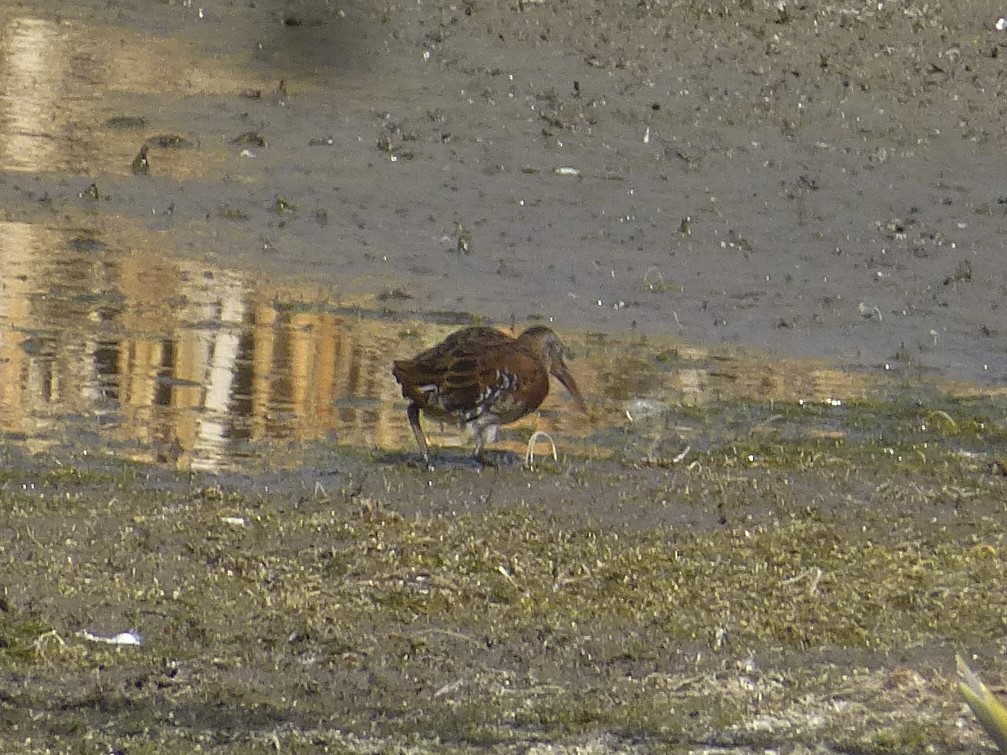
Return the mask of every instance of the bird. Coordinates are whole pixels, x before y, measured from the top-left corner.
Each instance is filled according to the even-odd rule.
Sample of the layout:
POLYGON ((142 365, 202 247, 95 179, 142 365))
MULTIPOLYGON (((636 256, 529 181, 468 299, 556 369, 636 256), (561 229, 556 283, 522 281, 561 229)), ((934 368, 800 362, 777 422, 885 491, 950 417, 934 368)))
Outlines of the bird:
POLYGON ((567 349, 558 336, 549 327, 535 326, 527 329, 516 338, 490 327, 474 326, 454 332, 439 344, 410 359, 394 361, 392 373, 409 403, 406 414, 425 463, 430 467, 430 451, 419 420, 421 412, 430 418, 467 427, 476 437, 475 459, 485 465, 484 448, 495 439, 498 427, 515 421, 536 410, 548 395, 551 375, 562 383, 582 411, 587 412, 587 405, 565 361, 567 349))

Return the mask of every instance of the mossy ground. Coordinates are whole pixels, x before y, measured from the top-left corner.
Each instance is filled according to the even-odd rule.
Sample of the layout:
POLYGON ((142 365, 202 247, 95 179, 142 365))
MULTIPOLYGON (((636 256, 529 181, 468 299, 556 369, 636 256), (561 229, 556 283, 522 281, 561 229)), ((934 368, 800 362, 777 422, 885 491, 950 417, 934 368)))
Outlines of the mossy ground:
MULTIPOLYGON (((907 434, 921 412, 905 420, 900 445, 876 442, 902 420, 897 406, 842 407, 841 416, 775 406, 774 415, 873 431, 823 439, 801 431, 778 438, 758 430, 678 462, 572 459, 527 470, 515 465, 479 471, 450 457, 431 474, 391 457, 345 453, 329 458, 325 474, 195 478, 104 460, 67 458, 53 464, 9 456, 0 499, 2 584, 0 746, 4 751, 433 752, 502 751, 661 752, 723 747, 748 749, 829 747, 864 752, 952 751, 976 747, 983 739, 957 696, 952 677, 954 651, 1001 658, 1007 603, 1001 580, 1005 568, 1003 434, 975 402, 948 402, 924 439, 907 434), (144 634, 143 647, 117 647, 87 639, 81 632, 110 635, 130 628, 144 634)), ((756 406, 719 407, 730 415, 759 414, 756 406)), ((982 669, 995 682, 1000 663, 982 669)), ((632 431, 652 436, 657 425, 632 431)))

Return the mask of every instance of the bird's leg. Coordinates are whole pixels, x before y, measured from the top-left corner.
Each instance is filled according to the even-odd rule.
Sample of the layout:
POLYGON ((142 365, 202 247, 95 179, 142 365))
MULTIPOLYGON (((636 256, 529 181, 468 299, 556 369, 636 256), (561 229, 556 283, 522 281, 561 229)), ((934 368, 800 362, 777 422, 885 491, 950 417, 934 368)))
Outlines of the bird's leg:
POLYGON ((481 429, 477 434, 477 439, 474 457, 480 464, 485 466, 490 465, 483 452, 486 444, 486 440, 484 437, 485 429, 481 429))
POLYGON ((496 438, 498 426, 494 423, 488 423, 484 424, 478 424, 475 429, 476 437, 475 459, 480 463, 487 466, 495 466, 492 462, 484 456, 485 447, 488 443, 492 443, 496 438))
POLYGON ((417 443, 420 448, 425 464, 430 468, 430 457, 428 445, 424 434, 420 424, 420 409, 418 405, 414 403, 410 403, 407 409, 407 415, 413 433, 417 443))

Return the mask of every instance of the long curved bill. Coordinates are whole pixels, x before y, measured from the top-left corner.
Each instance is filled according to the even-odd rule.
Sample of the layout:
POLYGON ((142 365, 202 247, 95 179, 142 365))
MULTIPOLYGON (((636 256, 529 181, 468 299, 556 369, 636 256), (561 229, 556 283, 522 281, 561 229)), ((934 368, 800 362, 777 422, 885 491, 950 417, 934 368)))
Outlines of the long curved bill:
POLYGON ((588 407, 580 391, 572 374, 565 363, 561 358, 553 361, 551 368, 552 375, 561 382, 570 394, 575 400, 578 406, 584 413, 588 413, 588 407))

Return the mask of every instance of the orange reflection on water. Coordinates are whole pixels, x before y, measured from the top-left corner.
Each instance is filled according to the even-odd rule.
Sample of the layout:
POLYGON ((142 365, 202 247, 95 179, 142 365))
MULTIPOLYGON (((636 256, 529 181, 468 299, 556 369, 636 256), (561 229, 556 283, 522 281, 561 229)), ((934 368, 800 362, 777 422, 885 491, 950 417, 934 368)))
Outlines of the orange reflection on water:
MULTIPOLYGON (((415 451, 399 390, 390 373, 391 360, 418 353, 458 326, 384 319, 373 309, 348 310, 335 306, 326 291, 265 286, 207 264, 173 260, 158 250, 153 237, 127 230, 107 231, 104 236, 80 229, 56 229, 21 223, 0 223, 0 424, 7 433, 38 441, 54 438, 72 446, 82 431, 119 454, 200 469, 218 469, 269 455, 286 443, 296 464, 296 444, 326 439, 355 448, 415 451)), ((623 427, 632 418, 627 407, 644 398, 668 406, 693 406, 740 398, 768 401, 847 399, 870 395, 877 385, 866 377, 804 363, 748 359, 670 339, 562 334, 578 357, 570 364, 593 410, 590 418, 580 414, 558 385, 539 412, 505 431, 496 447, 520 451, 532 429, 549 431, 563 451, 597 455, 611 453, 595 438, 599 429, 623 427)), ((471 443, 458 429, 427 422, 434 445, 471 443)))

